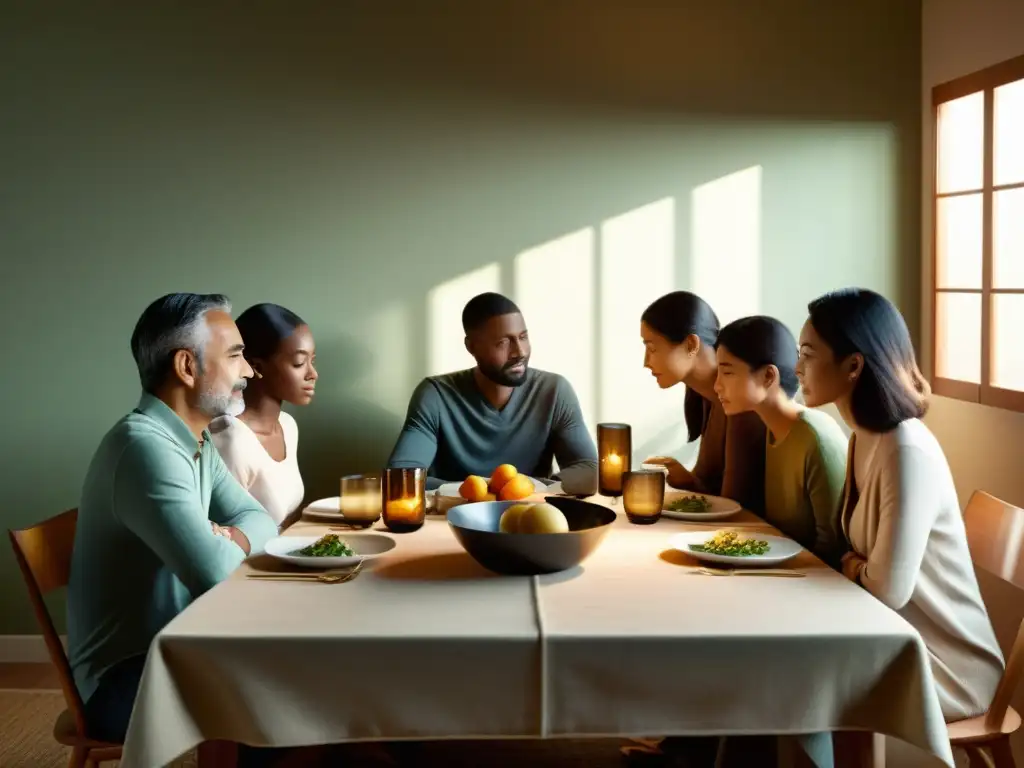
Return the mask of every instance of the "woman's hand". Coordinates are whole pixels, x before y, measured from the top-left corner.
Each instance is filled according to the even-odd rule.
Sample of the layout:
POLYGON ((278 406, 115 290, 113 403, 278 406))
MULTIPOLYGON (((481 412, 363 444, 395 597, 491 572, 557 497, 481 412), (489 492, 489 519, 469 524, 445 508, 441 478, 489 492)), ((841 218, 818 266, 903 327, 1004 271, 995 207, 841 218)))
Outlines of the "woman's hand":
POLYGON ((862 569, 866 566, 866 560, 858 554, 852 551, 844 554, 841 561, 842 571, 844 576, 855 583, 858 583, 858 578, 862 569))
POLYGON ((694 484, 694 475, 675 459, 670 457, 650 457, 643 462, 646 464, 658 465, 666 468, 668 473, 667 480, 668 484, 673 487, 683 489, 694 484))

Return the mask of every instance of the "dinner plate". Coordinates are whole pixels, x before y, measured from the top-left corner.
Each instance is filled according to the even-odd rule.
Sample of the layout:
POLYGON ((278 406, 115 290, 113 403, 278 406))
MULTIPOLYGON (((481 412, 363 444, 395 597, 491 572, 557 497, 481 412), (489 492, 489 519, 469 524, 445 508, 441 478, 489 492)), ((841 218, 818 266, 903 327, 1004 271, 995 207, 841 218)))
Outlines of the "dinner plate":
POLYGON ((268 541, 265 547, 265 553, 274 558, 293 565, 310 568, 337 568, 355 565, 362 560, 376 557, 392 550, 396 545, 394 539, 386 535, 374 533, 348 533, 339 535, 355 553, 351 556, 333 557, 320 557, 299 555, 298 551, 318 540, 320 536, 311 535, 299 536, 279 536, 268 541))
POLYGON ((309 504, 304 510, 304 514, 312 518, 339 521, 343 519, 340 509, 340 496, 326 498, 317 500, 309 504))
MULTIPOLYGON (((452 498, 462 498, 459 492, 462 482, 451 482, 441 485, 436 491, 437 495, 452 498)), ((530 478, 534 485, 535 492, 552 494, 561 492, 561 487, 559 483, 554 486, 549 486, 539 479, 530 478)))
POLYGON ((731 556, 698 551, 693 549, 693 545, 700 545, 711 539, 720 532, 731 530, 727 527, 718 530, 687 532, 674 535, 669 540, 669 545, 673 548, 706 562, 735 565, 754 566, 763 566, 780 564, 792 558, 801 552, 803 548, 793 540, 775 535, 764 534, 747 529, 736 530, 742 538, 752 538, 768 542, 769 550, 761 555, 731 556))
POLYGON ((664 509, 663 516, 669 518, 688 521, 710 521, 726 519, 739 513, 742 509, 741 505, 734 501, 726 498, 690 492, 667 490, 665 496, 665 505, 677 500, 694 496, 706 498, 710 505, 709 511, 703 512, 692 512, 664 509))

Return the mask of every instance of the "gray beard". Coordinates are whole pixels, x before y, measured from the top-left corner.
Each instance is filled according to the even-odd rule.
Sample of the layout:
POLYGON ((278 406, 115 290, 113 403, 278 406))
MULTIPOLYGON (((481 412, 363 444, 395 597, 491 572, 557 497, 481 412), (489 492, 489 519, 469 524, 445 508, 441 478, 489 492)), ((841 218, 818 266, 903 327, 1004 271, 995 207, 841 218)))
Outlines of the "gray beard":
POLYGON ((199 402, 199 409, 211 419, 226 415, 236 417, 245 411, 245 403, 242 397, 234 397, 234 393, 220 395, 208 392, 200 395, 199 402))

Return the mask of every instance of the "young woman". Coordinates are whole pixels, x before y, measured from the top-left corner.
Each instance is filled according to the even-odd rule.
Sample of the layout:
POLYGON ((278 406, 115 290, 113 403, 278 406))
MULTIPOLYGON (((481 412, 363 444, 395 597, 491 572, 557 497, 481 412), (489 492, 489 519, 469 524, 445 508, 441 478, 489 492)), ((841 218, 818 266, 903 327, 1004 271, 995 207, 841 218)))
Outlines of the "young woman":
POLYGON ((668 471, 668 482, 672 487, 727 497, 758 513, 762 512, 764 496, 765 427, 755 414, 749 413, 728 417, 714 391, 717 374, 717 362, 714 346, 718 340, 719 322, 711 307, 699 297, 689 292, 679 291, 660 297, 646 309, 641 318, 641 335, 645 346, 644 366, 650 370, 662 389, 682 384, 686 387, 684 411, 690 441, 701 438, 697 462, 691 472, 674 459, 667 457, 650 457, 646 462, 665 466, 668 471))
POLYGON ((968 546, 963 519, 950 468, 936 439, 920 419, 926 412, 929 389, 918 368, 907 328, 898 310, 886 299, 868 290, 850 289, 822 296, 809 305, 809 317, 800 335, 800 359, 797 369, 806 403, 812 407, 834 402, 853 433, 850 443, 845 492, 840 515, 841 531, 852 550, 842 557, 842 573, 901 615, 918 631, 928 649, 942 710, 947 722, 978 716, 988 709, 1005 664, 979 591, 968 546))
POLYGON ((244 311, 235 321, 245 345, 244 353, 255 374, 245 390, 245 410, 239 417, 223 416, 210 424, 212 438, 229 470, 280 525, 303 501, 304 487, 297 463, 298 428, 294 419, 282 410, 282 402, 306 406, 313 398, 318 375, 315 366, 315 345, 311 331, 302 319, 286 308, 273 304, 258 304, 244 311))
POLYGON ((841 553, 838 545, 837 514, 846 472, 847 439, 836 421, 827 414, 806 408, 792 400, 800 385, 795 371, 798 356, 796 340, 783 323, 771 317, 755 316, 735 321, 721 330, 716 348, 718 371, 715 389, 726 415, 730 417, 747 412, 754 412, 767 427, 764 500, 764 518, 829 564, 838 566, 841 553))

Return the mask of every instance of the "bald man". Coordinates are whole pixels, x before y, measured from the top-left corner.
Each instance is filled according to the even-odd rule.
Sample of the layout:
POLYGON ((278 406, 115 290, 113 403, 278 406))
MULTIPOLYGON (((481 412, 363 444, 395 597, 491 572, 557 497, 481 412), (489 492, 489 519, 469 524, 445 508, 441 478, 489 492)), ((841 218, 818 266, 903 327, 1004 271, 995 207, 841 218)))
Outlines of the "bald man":
POLYGON ((428 488, 433 489, 445 482, 461 481, 472 474, 488 477, 500 464, 511 463, 522 473, 541 480, 561 480, 565 493, 587 496, 597 492, 597 451, 584 423, 577 396, 568 381, 560 375, 529 368, 530 344, 525 321, 518 307, 509 299, 495 292, 476 296, 466 304, 462 317, 466 347, 477 363, 474 368, 424 379, 413 394, 404 426, 389 460, 389 466, 428 466, 428 488), (560 469, 558 476, 552 476, 554 458, 560 469))

